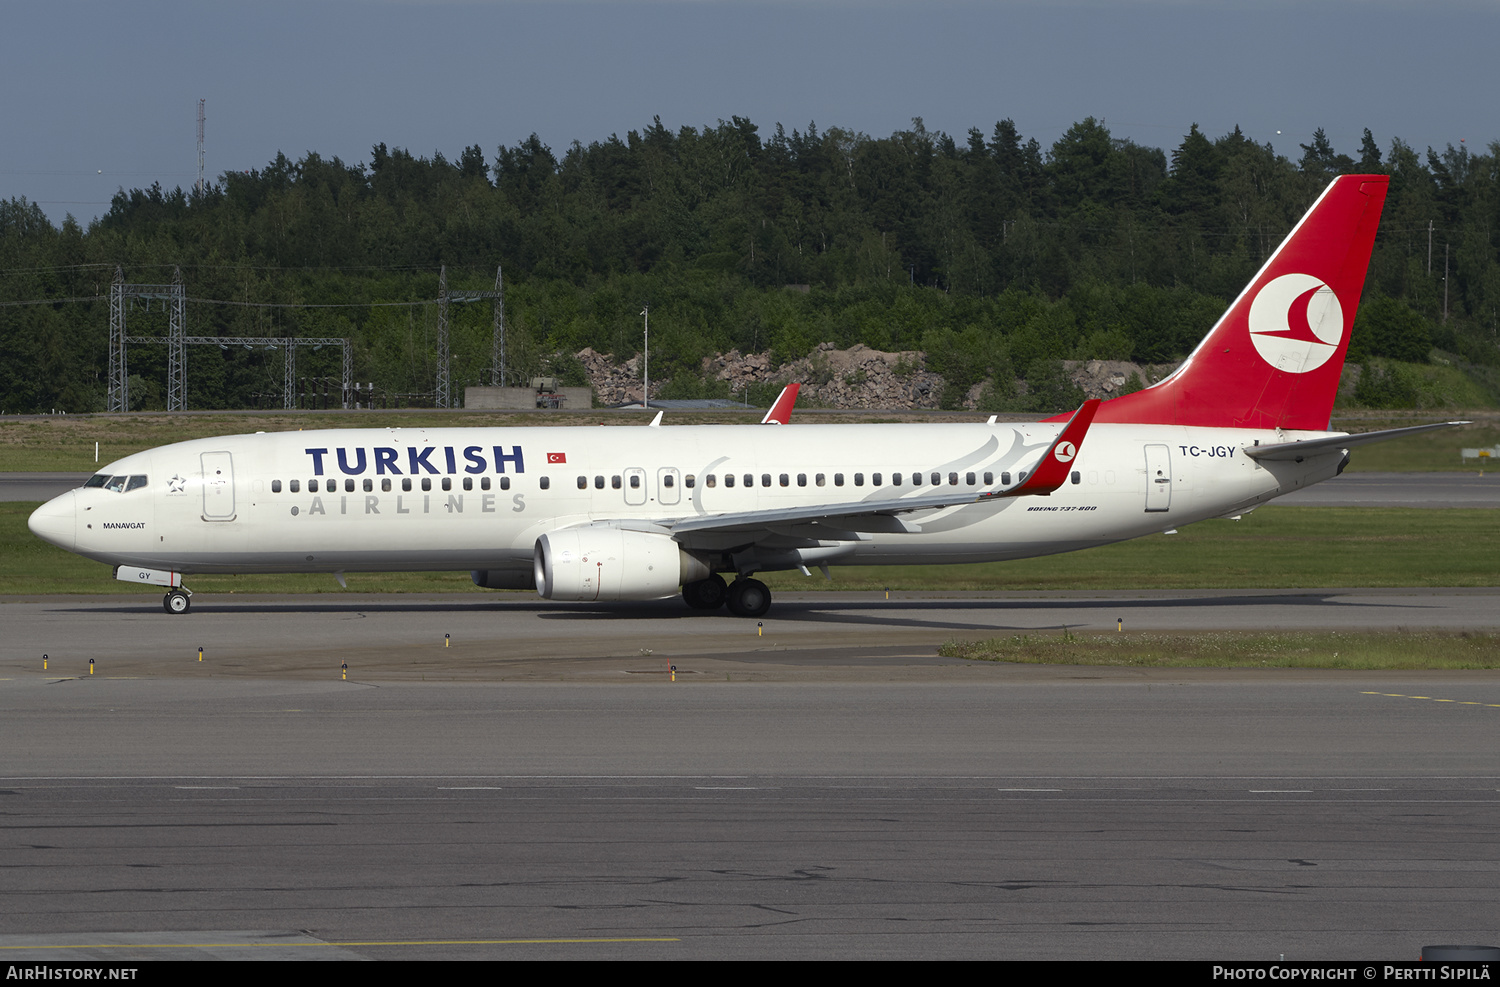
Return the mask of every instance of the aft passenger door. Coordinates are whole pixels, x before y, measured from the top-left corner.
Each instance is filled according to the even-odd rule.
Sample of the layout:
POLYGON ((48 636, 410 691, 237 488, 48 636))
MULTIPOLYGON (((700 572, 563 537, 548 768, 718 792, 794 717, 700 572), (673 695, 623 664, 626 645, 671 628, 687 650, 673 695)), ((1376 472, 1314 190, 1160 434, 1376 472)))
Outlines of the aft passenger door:
POLYGON ((1170 508, 1172 480, 1169 447, 1163 444, 1150 444, 1145 446, 1146 478, 1147 482, 1145 512, 1166 512, 1170 508))

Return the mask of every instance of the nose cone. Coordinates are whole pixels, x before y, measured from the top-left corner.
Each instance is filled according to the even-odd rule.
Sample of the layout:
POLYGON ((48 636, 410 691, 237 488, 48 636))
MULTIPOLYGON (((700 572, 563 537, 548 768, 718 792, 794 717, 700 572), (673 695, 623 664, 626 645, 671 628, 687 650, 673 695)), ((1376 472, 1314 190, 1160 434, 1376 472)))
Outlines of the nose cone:
POLYGON ((76 547, 76 528, 75 491, 68 491, 44 504, 31 514, 28 523, 30 530, 38 537, 65 550, 74 551, 76 547))

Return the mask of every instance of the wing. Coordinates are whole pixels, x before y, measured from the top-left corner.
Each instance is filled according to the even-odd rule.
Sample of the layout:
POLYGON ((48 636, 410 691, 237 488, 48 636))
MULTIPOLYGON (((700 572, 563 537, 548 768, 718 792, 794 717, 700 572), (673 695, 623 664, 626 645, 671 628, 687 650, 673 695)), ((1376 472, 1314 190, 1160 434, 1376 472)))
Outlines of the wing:
POLYGON ((824 537, 835 537, 834 532, 906 532, 918 530, 902 520, 901 515, 917 511, 987 503, 1014 497, 1049 495, 1066 482, 1071 463, 1078 454, 1100 401, 1093 399, 1085 402, 1039 459, 1038 465, 1028 472, 1021 472, 1014 485, 980 492, 960 489, 895 497, 888 500, 870 500, 685 517, 653 523, 653 527, 668 529, 679 541, 694 533, 744 534, 752 541, 757 533, 782 533, 790 525, 815 525, 828 531, 824 537))

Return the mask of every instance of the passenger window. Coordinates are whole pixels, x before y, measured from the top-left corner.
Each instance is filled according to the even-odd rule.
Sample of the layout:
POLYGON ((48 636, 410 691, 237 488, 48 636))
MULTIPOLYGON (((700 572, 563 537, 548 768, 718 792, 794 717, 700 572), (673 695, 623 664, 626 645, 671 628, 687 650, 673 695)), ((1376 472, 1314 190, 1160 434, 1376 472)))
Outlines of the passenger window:
POLYGON ((834 485, 840 487, 844 485, 844 474, 840 473, 836 473, 834 476, 834 485))
POLYGON ((510 476, 501 476, 499 481, 501 490, 510 490, 510 476))
POLYGON ((373 492, 373 481, 370 477, 363 480, 363 488, 364 492, 373 492))
POLYGON ((761 485, 764 487, 770 487, 772 484, 772 478, 770 474, 762 474, 761 485))
POLYGON ((1073 471, 1071 474, 1071 481, 1075 486, 1081 482, 1081 478, 1080 471, 1073 471))
POLYGON ((539 487, 543 490, 548 490, 550 487, 550 476, 541 476, 539 479, 539 487))
POLYGON ((638 474, 634 474, 629 477, 629 484, 632 489, 639 489, 641 485, 641 478, 638 474))
POLYGON ((402 479, 402 492, 410 492, 412 489, 412 482, 410 477, 406 477, 402 479))
POLYGON ((988 471, 984 473, 984 478, 983 483, 987 486, 994 484, 994 476, 993 472, 988 471))
POLYGON ((462 480, 462 488, 466 491, 471 491, 473 488, 473 478, 469 476, 465 476, 462 480))
POLYGON ((382 492, 392 492, 392 480, 388 477, 382 479, 381 484, 381 488, 382 492))
POLYGON ((930 477, 931 485, 940 485, 942 481, 941 478, 941 474, 937 472, 933 472, 930 477))
POLYGON ((346 478, 344 488, 346 493, 352 493, 355 489, 355 481, 351 478, 346 478))
POLYGON ((891 478, 893 486, 902 486, 902 474, 898 472, 892 473, 891 478))
POLYGON ((807 487, 807 476, 804 472, 797 475, 797 485, 800 487, 807 487))
POLYGON ((662 477, 663 487, 670 488, 674 487, 674 478, 672 474, 668 473, 662 477))
POLYGON ((596 475, 594 479, 594 485, 596 489, 605 489, 605 477, 602 475, 596 475))
POLYGON ((732 474, 726 474, 724 480, 725 486, 731 488, 735 486, 735 476, 732 474))
POLYGON ((815 486, 822 487, 826 485, 826 478, 825 474, 820 473, 815 475, 815 486))
POLYGON ((430 491, 432 488, 430 477, 421 477, 421 489, 425 492, 430 491))
POLYGON ((705 478, 706 486, 709 488, 715 488, 717 481, 716 475, 712 474, 708 474, 705 478))
POLYGON ((779 486, 786 487, 790 485, 790 478, 788 474, 779 474, 779 486))
POLYGON ((864 484, 864 473, 856 473, 854 476, 854 485, 861 488, 864 484))
POLYGON ((976 474, 972 472, 967 472, 965 480, 966 484, 971 486, 976 484, 976 474))
POLYGON ((578 490, 587 490, 588 481, 586 476, 581 475, 578 476, 576 481, 578 490))
POLYGON ((452 487, 452 482, 450 477, 444 476, 441 481, 441 487, 443 491, 451 491, 452 487))
POLYGON ((311 493, 317 493, 320 488, 318 479, 314 478, 309 480, 308 487, 308 491, 311 493))
POLYGON ((695 476, 691 474, 685 475, 685 486, 689 489, 693 489, 695 486, 695 476))
POLYGON ((949 485, 957 485, 959 481, 958 480, 958 474, 955 472, 950 472, 949 477, 949 485))
POLYGON ((752 474, 744 474, 743 479, 743 485, 746 487, 754 487, 754 478, 752 474))
POLYGON ((271 493, 280 493, 282 485, 280 479, 271 481, 271 493))
POLYGON ((874 473, 872 476, 872 485, 877 487, 882 485, 882 473, 874 473))
MULTIPOLYGON (((289 480, 289 488, 291 493, 299 493, 299 480, 295 479, 289 480)), ((311 484, 315 481, 310 481, 309 488, 310 491, 315 492, 315 487, 311 484)))
POLYGON ((481 490, 486 491, 491 490, 491 480, 489 476, 485 476, 480 478, 480 484, 481 490))
POLYGON ((618 490, 622 488, 622 478, 618 475, 611 476, 611 488, 618 490))
POLYGON ((1007 471, 1001 473, 1001 484, 1008 487, 1011 483, 1011 474, 1007 471))
POLYGON ((920 486, 922 483, 922 473, 912 473, 912 486, 920 486))

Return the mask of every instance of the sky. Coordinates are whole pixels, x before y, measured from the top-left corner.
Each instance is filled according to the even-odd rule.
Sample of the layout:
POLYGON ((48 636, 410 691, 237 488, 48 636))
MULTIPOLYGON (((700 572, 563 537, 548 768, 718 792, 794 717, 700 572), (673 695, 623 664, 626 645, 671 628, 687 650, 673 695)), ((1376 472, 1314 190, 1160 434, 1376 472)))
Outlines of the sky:
POLYGON ((1212 138, 1235 128, 1295 159, 1321 126, 1337 150, 1356 157, 1365 127, 1384 149, 1397 137, 1420 150, 1462 141, 1479 151, 1500 138, 1494 48, 1500 37, 1500 0, 1300 0, 932 0, 920 3, 883 0, 178 0, 0 0, 0 197, 37 201, 55 223, 70 213, 85 223, 103 213, 119 188, 191 186, 197 179, 196 101, 206 99, 206 175, 264 167, 279 151, 294 159, 309 153, 367 163, 374 143, 453 158, 477 142, 489 160, 534 132, 557 151, 642 129, 658 115, 668 128, 709 125, 738 114, 762 131, 839 127, 881 137, 908 127, 913 117, 962 141, 971 126, 988 134, 1003 117, 1048 148, 1072 124, 1092 115, 1115 135, 1171 152, 1194 122, 1212 138))

